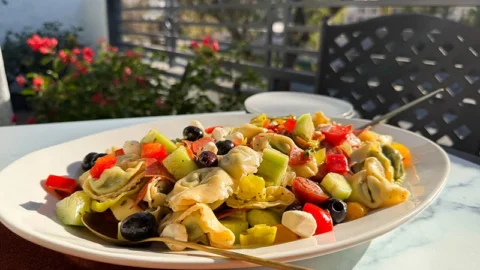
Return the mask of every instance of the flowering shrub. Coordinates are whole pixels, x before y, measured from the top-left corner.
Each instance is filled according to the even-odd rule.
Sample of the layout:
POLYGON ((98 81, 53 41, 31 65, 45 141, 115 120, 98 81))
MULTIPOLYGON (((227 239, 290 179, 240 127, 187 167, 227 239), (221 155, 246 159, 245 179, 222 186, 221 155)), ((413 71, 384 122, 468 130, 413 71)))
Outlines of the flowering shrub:
POLYGON ((51 122, 130 117, 208 112, 241 108, 244 97, 240 91, 242 84, 261 85, 260 81, 252 71, 237 74, 232 70, 220 68, 220 64, 225 58, 219 54, 219 44, 208 37, 203 40, 202 44, 192 43, 193 57, 188 63, 181 79, 171 83, 159 69, 153 67, 151 63, 157 63, 165 60, 164 55, 153 53, 148 55, 137 49, 119 53, 118 48, 110 46, 103 41, 99 43, 98 55, 90 47, 56 50, 56 39, 33 35, 27 42, 32 50, 44 55, 42 62, 52 67, 44 73, 29 73, 26 77, 18 76, 16 82, 23 87, 22 94, 29 96, 35 118, 28 119, 30 123, 39 122, 51 122), (219 102, 214 102, 208 92, 220 81, 230 81, 236 93, 220 95, 219 102))
MULTIPOLYGON (((39 50, 33 51, 27 40, 31 39, 34 35, 48 37, 56 40, 55 48, 59 49, 71 49, 78 46, 82 46, 77 42, 78 35, 82 30, 81 28, 73 27, 69 29, 63 29, 61 23, 55 22, 47 22, 40 28, 34 30, 27 28, 20 32, 8 32, 5 37, 2 45, 1 45, 8 83, 10 84, 10 89, 18 88, 15 83, 16 76, 25 74, 29 72, 44 72, 51 67, 41 62, 43 55, 39 50)), ((39 40, 34 39, 29 42, 33 42, 38 45, 41 45, 39 40)))

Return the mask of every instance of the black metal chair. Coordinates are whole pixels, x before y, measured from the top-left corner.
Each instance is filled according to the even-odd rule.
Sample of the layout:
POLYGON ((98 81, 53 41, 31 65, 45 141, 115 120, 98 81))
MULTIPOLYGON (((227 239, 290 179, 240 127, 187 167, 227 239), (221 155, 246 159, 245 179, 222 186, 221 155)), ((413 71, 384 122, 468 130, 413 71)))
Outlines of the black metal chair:
POLYGON ((372 119, 439 88, 443 88, 447 90, 433 99, 423 103, 391 119, 388 123, 417 132, 437 143, 480 156, 480 30, 450 21, 434 17, 412 14, 380 17, 350 25, 331 25, 324 23, 322 34, 322 43, 316 87, 317 93, 344 99, 352 103, 363 118, 372 119))

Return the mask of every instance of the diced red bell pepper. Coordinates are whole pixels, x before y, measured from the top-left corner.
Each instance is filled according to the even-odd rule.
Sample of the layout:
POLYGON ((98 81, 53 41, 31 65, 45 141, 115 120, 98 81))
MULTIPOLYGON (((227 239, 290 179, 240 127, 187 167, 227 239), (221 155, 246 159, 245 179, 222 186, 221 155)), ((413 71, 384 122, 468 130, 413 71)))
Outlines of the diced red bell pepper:
POLYGON ((168 153, 166 149, 162 144, 158 143, 143 143, 142 146, 142 150, 141 157, 144 158, 153 158, 160 162, 162 162, 168 155, 168 153))
POLYGON ((308 203, 307 202, 315 204, 320 204, 328 200, 329 196, 325 194, 319 185, 312 181, 308 179, 301 177, 296 177, 293 181, 293 186, 292 184, 293 191, 297 199, 304 203, 308 203))
POLYGON ((123 149, 124 148, 120 149, 119 149, 114 152, 115 156, 120 156, 125 155, 125 153, 123 149))
POLYGON ((193 142, 191 146, 191 151, 192 149, 193 153, 197 153, 204 145, 210 142, 215 142, 215 140, 213 138, 209 137, 206 137, 199 139, 193 142))
POLYGON ((205 133, 210 134, 214 131, 214 129, 218 127, 223 127, 221 126, 211 126, 213 127, 209 127, 205 129, 205 133))
POLYGON ((97 159, 95 164, 90 171, 90 173, 93 178, 99 178, 103 172, 107 169, 111 168, 115 165, 117 161, 117 157, 115 155, 111 154, 99 158, 97 159))
POLYGON ((76 190, 77 186, 77 181, 74 179, 66 177, 53 175, 49 175, 45 182, 45 189, 53 195, 59 198, 60 199, 62 199, 71 195, 76 190))
POLYGON ((296 120, 292 119, 287 119, 283 125, 284 125, 285 130, 287 130, 289 132, 293 132, 294 129, 296 124, 296 120))
POLYGON ((352 129, 352 125, 345 126, 337 125, 334 125, 327 127, 324 129, 322 129, 322 133, 323 133, 325 137, 325 141, 333 145, 334 146, 340 145, 342 143, 346 140, 347 134, 351 133, 352 129))
POLYGON ((303 208, 303 211, 310 213, 314 218, 316 222, 317 226, 315 233, 315 235, 316 235, 332 231, 333 229, 333 224, 331 216, 329 212, 315 205, 310 203, 306 203, 303 208))
POLYGON ((302 165, 306 163, 313 158, 313 155, 307 155, 304 150, 303 150, 299 148, 294 148, 290 151, 289 160, 289 165, 295 166, 298 165, 302 165))
POLYGON ((328 172, 332 172, 344 175, 348 172, 348 162, 346 157, 342 154, 331 154, 326 156, 326 164, 328 172))

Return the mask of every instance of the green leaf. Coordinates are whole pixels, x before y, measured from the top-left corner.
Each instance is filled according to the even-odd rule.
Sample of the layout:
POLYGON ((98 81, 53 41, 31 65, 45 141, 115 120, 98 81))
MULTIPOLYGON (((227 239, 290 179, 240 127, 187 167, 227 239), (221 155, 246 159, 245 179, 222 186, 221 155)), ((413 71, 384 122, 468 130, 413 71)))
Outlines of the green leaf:
POLYGON ((21 94, 27 96, 35 95, 36 92, 32 89, 23 89, 22 91, 21 89, 21 94))
POLYGON ((53 58, 49 56, 46 56, 41 59, 41 63, 42 65, 46 65, 51 62, 53 58))
POLYGON ((54 78, 58 80, 59 78, 58 74, 51 70, 47 70, 46 73, 54 78))

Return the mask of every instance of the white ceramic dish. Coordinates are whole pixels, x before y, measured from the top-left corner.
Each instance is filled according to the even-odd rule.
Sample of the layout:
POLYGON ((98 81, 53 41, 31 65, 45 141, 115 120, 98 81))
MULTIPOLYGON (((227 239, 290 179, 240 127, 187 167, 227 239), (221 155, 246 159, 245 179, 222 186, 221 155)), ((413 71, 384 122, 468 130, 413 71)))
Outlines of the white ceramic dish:
MULTIPOLYGON (((208 256, 200 256, 202 252, 189 251, 185 252, 169 252, 160 244, 145 249, 120 247, 107 244, 94 236, 84 229, 67 227, 61 225, 55 216, 55 199, 43 190, 41 183, 49 174, 77 176, 80 169, 80 161, 88 151, 102 151, 112 145, 122 145, 126 139, 139 139, 151 128, 156 128, 171 138, 180 136, 183 129, 193 118, 201 121, 205 126, 218 125, 236 125, 248 121, 253 115, 228 115, 190 115, 172 118, 168 117, 154 122, 104 132, 43 149, 29 154, 14 162, 0 172, 0 184, 2 188, 0 199, 0 221, 11 230, 25 239, 45 247, 68 254, 88 259, 116 264, 155 268, 207 269, 244 267, 249 265, 242 262, 229 260, 208 256)), ((284 261, 292 261, 314 257, 338 251, 373 239, 399 226, 425 209, 440 192, 445 185, 449 169, 449 160, 444 151, 433 143, 413 133, 385 125, 378 125, 373 129, 379 132, 393 135, 395 140, 405 144, 412 150, 416 171, 409 167, 406 182, 413 195, 411 199, 401 204, 374 212, 363 218, 335 226, 334 232, 284 244, 254 249, 243 249, 237 251, 266 258, 284 261)), ((360 125, 364 120, 354 120, 338 119, 339 122, 360 125)))
POLYGON ((354 113, 354 107, 349 103, 342 100, 326 96, 305 93, 297 92, 276 91, 272 92, 266 92, 253 95, 245 100, 244 105, 247 112, 252 113, 265 113, 268 115, 286 115, 291 114, 300 115, 306 113, 313 113, 317 111, 322 111, 326 116, 333 117, 339 117, 344 118, 348 115, 354 113))

